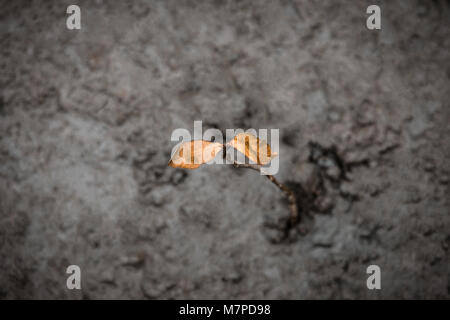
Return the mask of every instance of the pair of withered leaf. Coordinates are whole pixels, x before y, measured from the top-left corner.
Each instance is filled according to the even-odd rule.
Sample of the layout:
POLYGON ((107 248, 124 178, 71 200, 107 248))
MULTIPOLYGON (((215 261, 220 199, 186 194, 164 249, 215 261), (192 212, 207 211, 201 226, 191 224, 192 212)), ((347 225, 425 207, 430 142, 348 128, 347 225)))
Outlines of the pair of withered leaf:
MULTIPOLYGON (((168 165, 177 168, 197 169, 202 164, 206 163, 214 159, 221 150, 228 146, 233 148, 244 154, 249 159, 258 165, 248 164, 241 164, 234 161, 233 164, 235 168, 248 168, 260 171, 262 165, 268 164, 271 160, 277 156, 277 153, 271 152, 270 146, 263 140, 261 140, 254 135, 249 133, 239 133, 231 141, 225 144, 218 143, 201 140, 196 140, 182 143, 173 154, 168 165)), ((276 180, 274 176, 270 175, 265 176, 283 192, 286 194, 289 204, 290 215, 289 226, 292 227, 298 222, 298 214, 297 203, 295 195, 288 187, 276 180)))
POLYGON ((278 154, 271 152, 270 146, 265 141, 260 139, 254 135, 249 133, 239 133, 229 142, 225 144, 200 140, 195 140, 181 143, 177 150, 173 154, 168 164, 170 166, 176 168, 196 169, 202 164, 206 163, 214 159, 221 150, 227 146, 234 148, 245 155, 250 160, 259 165, 266 165, 278 154))

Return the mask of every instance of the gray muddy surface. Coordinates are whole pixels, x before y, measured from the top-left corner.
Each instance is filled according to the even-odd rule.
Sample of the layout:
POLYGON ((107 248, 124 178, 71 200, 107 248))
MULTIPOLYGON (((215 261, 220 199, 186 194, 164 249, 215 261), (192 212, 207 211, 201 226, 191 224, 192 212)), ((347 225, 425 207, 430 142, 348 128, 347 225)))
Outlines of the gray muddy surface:
POLYGON ((0 12, 0 298, 125 299, 235 298, 322 299, 450 298, 449 134, 450 6, 448 1, 382 1, 382 31, 371 31, 366 28, 366 7, 380 1, 284 1, 80 1, 82 30, 66 29, 66 9, 71 1, 1 1, 0 12), (258 172, 221 165, 184 170, 167 167, 172 147, 171 132, 178 127, 192 131, 194 120, 203 120, 203 128, 276 128, 280 129, 280 169, 276 178, 292 186, 299 197, 301 224, 289 230, 283 227, 289 207, 281 192, 258 172), (82 269, 82 290, 67 290, 65 268, 74 263, 82 269), (381 290, 368 290, 366 268, 373 263, 381 267, 381 290))

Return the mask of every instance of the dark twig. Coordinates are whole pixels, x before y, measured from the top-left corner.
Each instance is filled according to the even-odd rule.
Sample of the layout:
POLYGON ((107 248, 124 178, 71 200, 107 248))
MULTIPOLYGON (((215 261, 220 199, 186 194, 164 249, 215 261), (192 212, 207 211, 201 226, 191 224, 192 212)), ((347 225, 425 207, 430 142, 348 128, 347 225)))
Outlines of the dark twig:
MULTIPOLYGON (((298 214, 297 203, 295 195, 287 186, 281 183, 272 175, 265 175, 268 179, 286 194, 288 198, 289 205, 291 226, 294 226, 297 222, 298 218, 298 214)), ((259 165, 247 164, 242 164, 235 162, 234 161, 233 166, 236 168, 247 168, 255 170, 259 172, 261 171, 261 167, 259 165)))

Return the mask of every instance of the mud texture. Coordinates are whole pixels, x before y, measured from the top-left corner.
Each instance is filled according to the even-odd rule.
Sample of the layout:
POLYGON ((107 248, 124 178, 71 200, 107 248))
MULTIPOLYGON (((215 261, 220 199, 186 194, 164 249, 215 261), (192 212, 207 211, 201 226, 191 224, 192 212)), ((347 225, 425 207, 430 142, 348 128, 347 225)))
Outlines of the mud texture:
POLYGON ((140 299, 196 298, 325 299, 450 298, 450 210, 449 201, 450 165, 450 5, 448 1, 287 1, 80 1, 82 30, 66 29, 66 8, 72 1, 1 1, 0 14, 0 298, 102 299, 107 298, 140 299), (276 177, 296 191, 302 222, 293 229, 283 228, 288 211, 286 199, 274 185, 254 171, 217 165, 190 171, 166 167, 173 145, 169 136, 175 128, 193 129, 193 120, 202 120, 204 128, 280 129, 280 169, 276 177), (82 269, 82 290, 67 290, 65 269, 74 263, 82 269), (382 10, 382 30, 366 29, 366 7, 378 3, 382 10), (381 290, 368 290, 366 268, 373 264, 381 266, 381 290))

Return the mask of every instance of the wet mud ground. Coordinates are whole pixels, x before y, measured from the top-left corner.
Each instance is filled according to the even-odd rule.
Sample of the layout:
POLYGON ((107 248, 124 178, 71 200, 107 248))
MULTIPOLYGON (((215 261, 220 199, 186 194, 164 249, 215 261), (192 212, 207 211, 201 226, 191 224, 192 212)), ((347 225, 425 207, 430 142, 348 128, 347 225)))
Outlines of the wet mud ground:
POLYGON ((0 15, 0 299, 26 298, 93 299, 197 299, 355 299, 450 298, 449 122, 450 118, 450 5, 448 1, 281 1, 80 1, 82 30, 66 29, 67 1, 1 1, 0 15), (166 166, 173 146, 169 136, 176 127, 192 130, 194 120, 203 120, 203 128, 280 129, 280 169, 276 178, 290 186, 297 193, 302 221, 296 228, 284 229, 288 209, 285 197, 274 185, 254 171, 219 165, 186 171, 166 166), (366 28, 366 7, 378 3, 382 10, 382 30, 372 32, 366 28), (82 290, 67 290, 65 269, 74 263, 82 269, 82 290), (381 290, 366 289, 366 268, 373 263, 381 268, 381 290))

